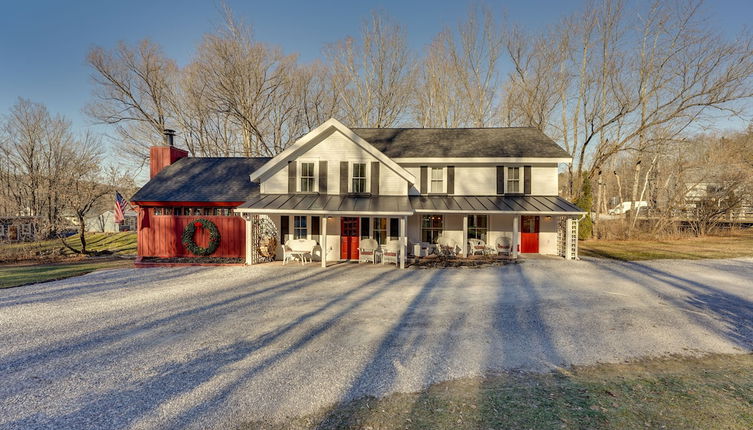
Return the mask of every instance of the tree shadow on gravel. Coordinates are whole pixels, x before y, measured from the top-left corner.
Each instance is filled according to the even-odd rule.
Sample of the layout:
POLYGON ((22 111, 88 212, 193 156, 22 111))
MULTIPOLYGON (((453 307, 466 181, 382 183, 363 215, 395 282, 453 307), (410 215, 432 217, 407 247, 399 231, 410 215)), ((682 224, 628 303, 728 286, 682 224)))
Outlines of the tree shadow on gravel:
MULTIPOLYGON (((159 283, 186 276, 197 274, 209 269, 203 268, 191 268, 189 273, 183 268, 141 269, 117 269, 104 272, 96 272, 63 280, 23 286, 0 290, 0 309, 18 305, 44 303, 52 303, 64 300, 80 298, 92 294, 98 294, 119 289, 123 289, 131 277, 137 277, 148 276, 148 283, 159 283), (111 279, 103 281, 104 275, 111 279)), ((147 288, 144 286, 133 285, 129 288, 147 288)))
MULTIPOLYGON (((15 372, 27 370, 33 366, 49 364, 51 362, 72 359, 78 356, 85 357, 86 362, 122 359, 123 351, 122 347, 110 348, 116 344, 131 341, 130 354, 142 353, 141 346, 150 346, 181 331, 188 331, 193 329, 197 320, 203 320, 210 325, 232 314, 280 297, 288 293, 300 291, 316 282, 324 282, 338 274, 338 270, 314 272, 301 271, 299 276, 284 282, 276 280, 262 281, 249 291, 248 285, 244 283, 219 290, 214 290, 193 299, 188 303, 178 303, 177 309, 167 314, 167 310, 158 308, 150 310, 149 319, 142 315, 132 317, 127 321, 96 332, 42 346, 0 359, 0 371, 5 375, 11 375, 15 372), (212 295, 228 291, 232 296, 220 300, 212 299, 212 295)), ((7 389, 0 388, 0 395, 7 394, 7 389)), ((14 395, 14 389, 9 392, 14 395)))
MULTIPOLYGON (((399 272, 378 273, 371 277, 364 279, 348 291, 338 294, 330 300, 313 310, 303 313, 290 322, 256 338, 251 342, 256 347, 238 355, 238 361, 244 360, 252 353, 266 347, 272 347, 272 343, 287 333, 292 333, 294 329, 304 327, 318 315, 323 315, 328 309, 343 305, 332 314, 327 316, 323 321, 314 323, 311 327, 293 335, 295 339, 289 346, 272 350, 276 352, 247 369, 243 369, 242 374, 223 387, 217 390, 207 399, 187 409, 176 417, 174 423, 182 425, 194 422, 211 413, 227 402, 228 398, 238 389, 266 370, 279 364, 317 339, 335 325, 342 318, 388 291, 394 284, 406 280, 415 275, 416 271, 397 271, 399 272), (356 293, 365 293, 360 297, 355 297, 356 293), (377 285, 376 280, 382 281, 377 285)), ((290 381, 279 381, 283 385, 290 381)))
MULTIPOLYGON (((749 299, 698 280, 694 280, 654 267, 649 263, 627 262, 613 263, 599 263, 598 267, 607 270, 624 279, 630 280, 655 294, 660 300, 679 310, 684 310, 683 315, 694 324, 727 340, 745 350, 753 350, 753 302, 749 299), (711 321, 720 321, 724 328, 720 328, 718 324, 711 321), (668 287, 669 291, 663 289, 661 285, 668 287)), ((744 265, 740 262, 741 266, 735 267, 743 272, 739 277, 744 278, 748 272, 753 280, 753 265, 744 265)), ((729 276, 734 276, 722 267, 712 269, 729 276)), ((714 266, 713 260, 707 260, 700 264, 714 266)))

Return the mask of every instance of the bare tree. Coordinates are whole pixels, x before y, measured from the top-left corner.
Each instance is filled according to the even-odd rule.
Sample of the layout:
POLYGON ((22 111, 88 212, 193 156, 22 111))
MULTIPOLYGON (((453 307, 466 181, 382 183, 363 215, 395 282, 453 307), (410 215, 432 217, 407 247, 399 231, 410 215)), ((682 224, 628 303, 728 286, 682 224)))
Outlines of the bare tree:
POLYGON ((66 243, 63 237, 60 238, 64 245, 72 251, 83 254, 91 254, 87 249, 86 234, 86 220, 103 197, 114 192, 114 188, 110 185, 105 183, 101 165, 103 154, 100 149, 101 145, 98 139, 93 134, 85 134, 82 138, 73 140, 69 149, 76 162, 66 171, 66 176, 62 185, 62 197, 65 207, 71 211, 77 220, 81 248, 77 250, 66 243))
POLYGON ((338 102, 342 105, 344 120, 348 125, 356 127, 390 127, 395 125, 409 106, 410 100, 414 69, 404 30, 382 14, 374 12, 369 19, 363 23, 360 40, 349 37, 326 48, 325 54, 333 70, 334 90, 340 97, 338 102))
POLYGON ((503 43, 500 30, 490 10, 486 8, 471 8, 465 21, 460 22, 454 31, 448 27, 440 32, 429 47, 421 68, 415 93, 414 118, 422 126, 445 127, 471 126, 480 127, 493 125, 496 121, 497 101, 500 86, 498 66, 502 51, 503 43))
POLYGON ((115 126, 116 136, 120 148, 135 161, 142 163, 148 159, 149 146, 164 139, 163 131, 174 117, 170 101, 174 96, 178 69, 174 62, 165 56, 157 45, 144 39, 133 48, 122 42, 111 52, 99 46, 91 49, 87 57, 87 61, 93 70, 94 92, 95 101, 87 105, 86 112, 97 121, 115 126))

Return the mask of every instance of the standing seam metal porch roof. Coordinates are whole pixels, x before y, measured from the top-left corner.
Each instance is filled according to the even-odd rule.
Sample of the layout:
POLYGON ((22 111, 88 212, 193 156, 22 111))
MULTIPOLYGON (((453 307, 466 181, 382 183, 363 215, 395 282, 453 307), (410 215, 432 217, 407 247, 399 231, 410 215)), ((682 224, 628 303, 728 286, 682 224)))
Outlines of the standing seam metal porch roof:
POLYGON ((407 196, 366 196, 303 194, 260 194, 251 198, 239 207, 247 212, 272 213, 320 213, 375 214, 410 215, 414 213, 533 213, 569 215, 584 214, 584 211, 561 197, 555 196, 407 196))
POLYGON ((374 213, 398 215, 411 215, 414 211, 407 196, 363 196, 341 195, 309 194, 262 194, 252 197, 237 209, 253 209, 262 213, 294 213, 298 212, 317 213, 374 213))
POLYGON ((433 212, 438 213, 532 213, 559 214, 566 215, 585 214, 583 210, 559 196, 535 196, 529 195, 511 196, 411 196, 410 201, 413 208, 416 212, 425 213, 433 212))

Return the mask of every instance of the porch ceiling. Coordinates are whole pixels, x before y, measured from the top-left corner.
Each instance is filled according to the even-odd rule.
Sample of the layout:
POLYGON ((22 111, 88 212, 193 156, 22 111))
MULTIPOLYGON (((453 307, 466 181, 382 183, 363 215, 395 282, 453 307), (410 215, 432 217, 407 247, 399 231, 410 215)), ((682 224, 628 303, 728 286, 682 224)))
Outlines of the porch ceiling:
POLYGON ((410 196, 410 202, 416 213, 503 213, 557 215, 574 215, 582 214, 586 212, 559 196, 410 196))
POLYGON ((252 197, 235 210, 239 212, 292 214, 301 213, 345 215, 412 215, 414 211, 407 196, 361 196, 306 194, 261 194, 252 197))

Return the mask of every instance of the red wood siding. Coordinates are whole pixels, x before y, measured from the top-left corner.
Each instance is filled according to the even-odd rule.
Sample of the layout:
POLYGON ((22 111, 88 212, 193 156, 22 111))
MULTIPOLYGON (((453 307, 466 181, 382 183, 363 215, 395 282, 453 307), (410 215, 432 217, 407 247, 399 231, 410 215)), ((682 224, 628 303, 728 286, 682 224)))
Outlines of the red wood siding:
MULTIPOLYGON (((152 208, 139 208, 138 227, 138 255, 142 257, 196 257, 186 250, 181 241, 184 229, 189 223, 201 218, 211 221, 216 225, 220 233, 220 244, 217 250, 210 256, 215 257, 244 258, 245 254, 245 221, 240 216, 181 216, 165 215, 155 216, 152 208)), ((207 247, 209 235, 207 229, 198 229, 194 238, 199 246, 207 247)))

